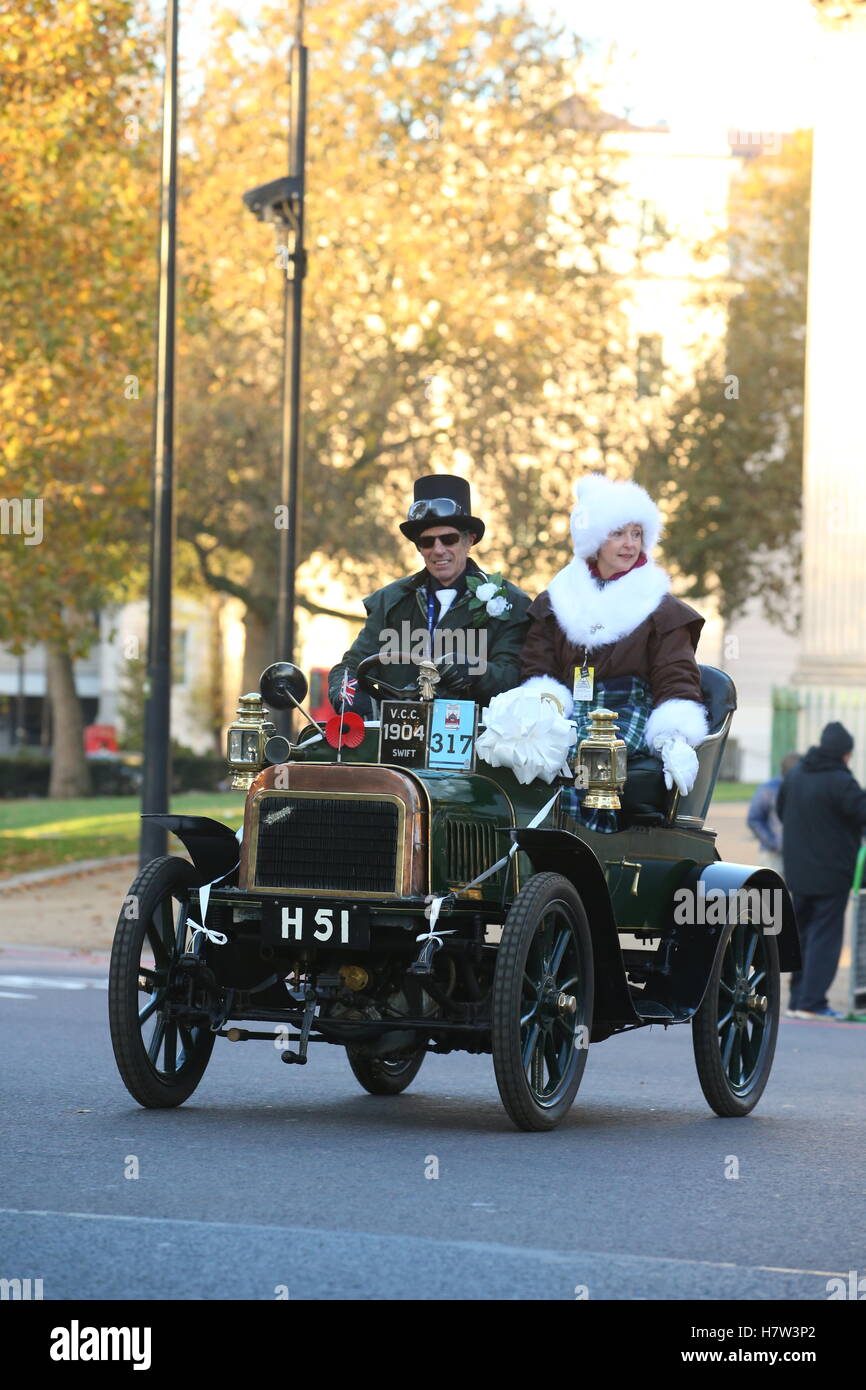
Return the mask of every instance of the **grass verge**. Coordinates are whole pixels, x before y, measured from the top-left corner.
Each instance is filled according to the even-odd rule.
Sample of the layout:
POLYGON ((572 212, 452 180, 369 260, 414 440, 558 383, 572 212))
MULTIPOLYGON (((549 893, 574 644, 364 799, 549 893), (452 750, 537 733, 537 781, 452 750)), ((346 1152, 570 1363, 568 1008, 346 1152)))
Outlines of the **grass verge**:
MULTIPOLYGON (((106 858, 139 852, 140 799, 136 796, 51 801, 40 798, 0 801, 0 880, 30 871, 88 859, 106 858)), ((186 793, 172 797, 171 812, 210 816, 236 829, 242 821, 244 797, 236 792, 221 793, 186 793)), ((182 853, 181 845, 170 836, 169 840, 182 853)))

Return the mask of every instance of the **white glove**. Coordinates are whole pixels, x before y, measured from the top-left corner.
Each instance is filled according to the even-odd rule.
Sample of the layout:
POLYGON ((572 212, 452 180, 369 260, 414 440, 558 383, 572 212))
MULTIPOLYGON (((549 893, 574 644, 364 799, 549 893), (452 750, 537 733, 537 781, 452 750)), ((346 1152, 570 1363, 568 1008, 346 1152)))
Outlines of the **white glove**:
POLYGON ((574 728, 551 700, 519 687, 495 696, 481 716, 486 728, 476 741, 477 754, 492 766, 506 766, 512 769, 518 781, 525 786, 538 777, 549 783, 558 775, 570 773, 565 760, 574 739, 574 728))
POLYGON ((696 780, 699 765, 695 750, 680 736, 671 736, 656 744, 656 749, 662 760, 666 787, 670 790, 675 782, 680 793, 687 796, 696 780))

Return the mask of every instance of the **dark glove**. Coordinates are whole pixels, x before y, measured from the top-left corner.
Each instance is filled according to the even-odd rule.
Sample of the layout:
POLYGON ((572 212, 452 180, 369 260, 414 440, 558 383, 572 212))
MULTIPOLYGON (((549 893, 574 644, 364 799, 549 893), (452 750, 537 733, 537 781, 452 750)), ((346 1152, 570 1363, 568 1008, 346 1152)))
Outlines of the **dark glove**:
POLYGON ((473 680, 469 675, 467 666, 459 663, 450 663, 439 668, 440 680, 436 688, 436 696, 442 694, 461 699, 474 699, 473 690, 473 680))
POLYGON ((344 703, 337 695, 331 702, 336 714, 347 712, 355 712, 363 718, 371 718, 373 713, 373 702, 370 696, 361 690, 355 692, 353 704, 344 703))

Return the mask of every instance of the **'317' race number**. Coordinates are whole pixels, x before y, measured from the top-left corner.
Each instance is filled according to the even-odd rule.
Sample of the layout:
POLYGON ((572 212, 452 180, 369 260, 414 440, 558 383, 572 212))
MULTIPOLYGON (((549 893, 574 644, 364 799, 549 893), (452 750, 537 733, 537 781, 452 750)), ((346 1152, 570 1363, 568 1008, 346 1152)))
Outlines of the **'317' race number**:
POLYGON ((438 731, 431 733, 429 747, 434 754, 445 752, 450 754, 459 753, 463 755, 467 754, 473 743, 473 733, 459 733, 449 732, 444 735, 438 731))

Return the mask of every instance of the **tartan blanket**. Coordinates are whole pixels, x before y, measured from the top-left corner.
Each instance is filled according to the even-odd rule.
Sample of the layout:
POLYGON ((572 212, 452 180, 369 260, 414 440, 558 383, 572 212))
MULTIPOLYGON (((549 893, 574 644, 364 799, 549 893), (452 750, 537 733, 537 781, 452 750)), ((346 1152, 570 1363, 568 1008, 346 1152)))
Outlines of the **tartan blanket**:
MULTIPOLYGON (((617 722, 618 736, 625 742, 628 753, 646 752, 644 741, 645 728, 652 709, 652 694, 648 683, 640 677, 621 677, 597 682, 592 701, 576 703, 572 717, 576 724, 576 738, 568 756, 569 765, 573 766, 579 744, 589 731, 591 709, 602 707, 617 711, 619 715, 617 722)), ((563 789, 560 804, 562 814, 573 818, 589 829, 603 833, 615 833, 618 829, 618 817, 616 812, 593 809, 584 810, 582 803, 587 791, 570 786, 563 789)))

